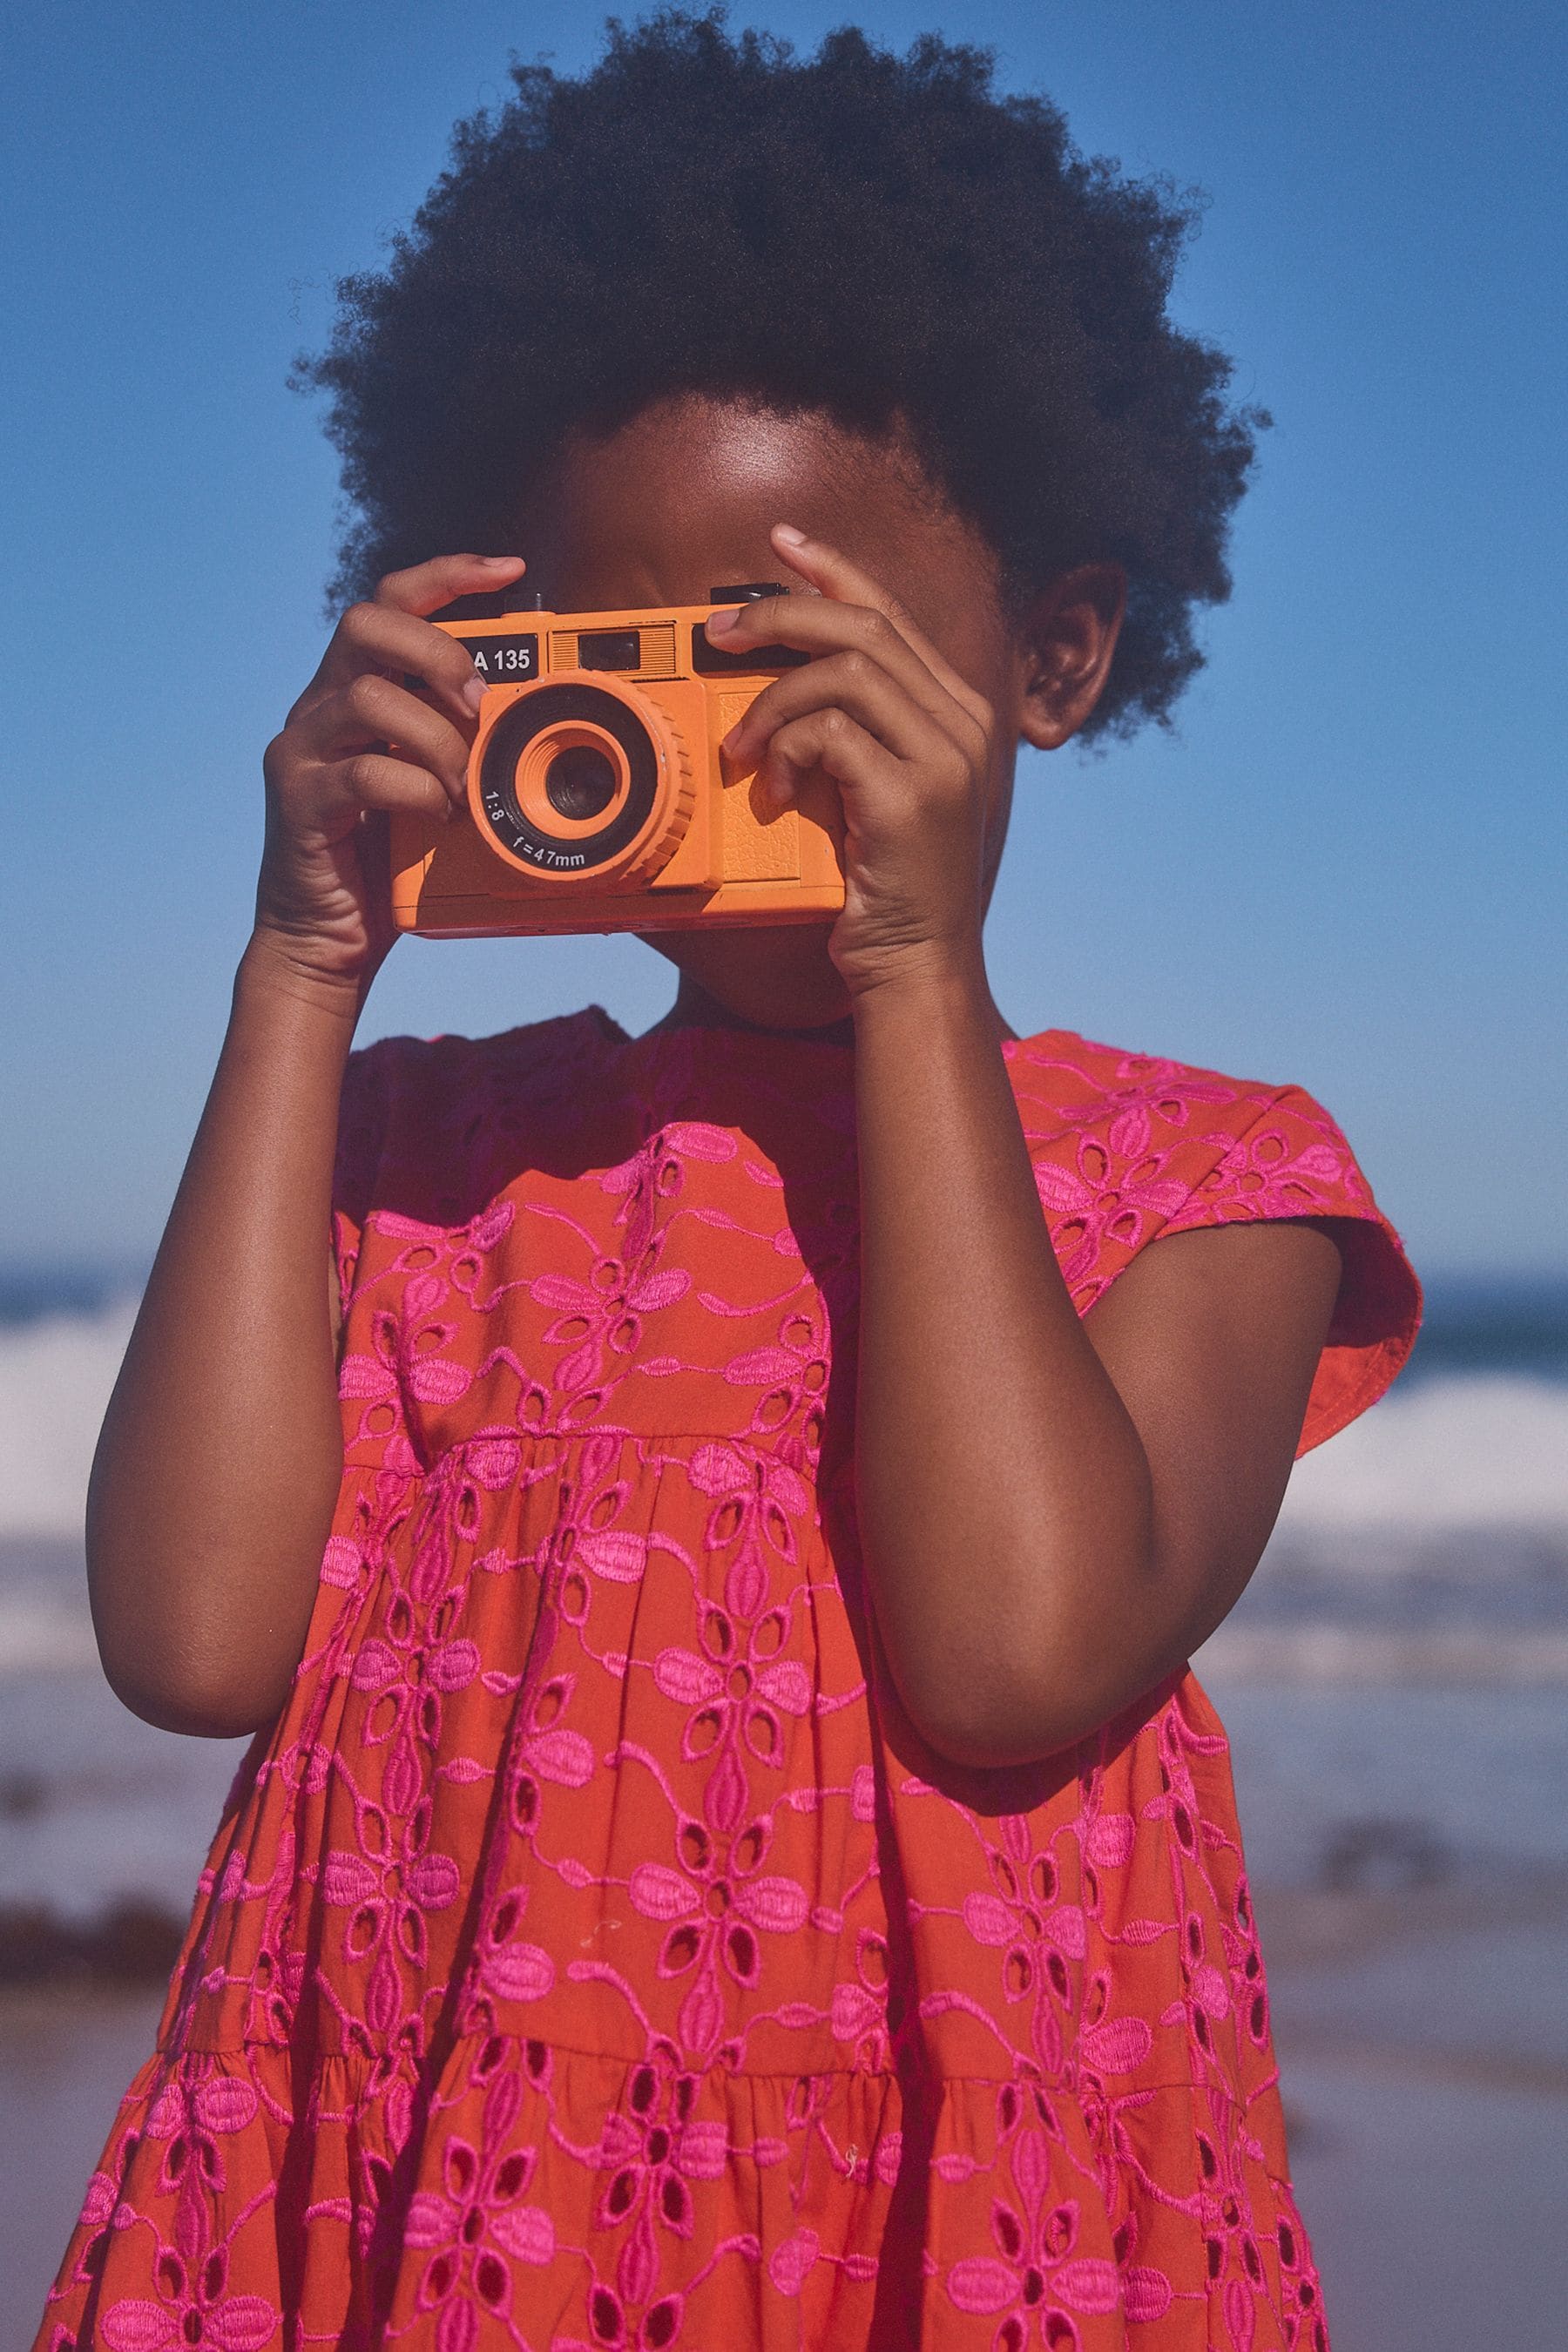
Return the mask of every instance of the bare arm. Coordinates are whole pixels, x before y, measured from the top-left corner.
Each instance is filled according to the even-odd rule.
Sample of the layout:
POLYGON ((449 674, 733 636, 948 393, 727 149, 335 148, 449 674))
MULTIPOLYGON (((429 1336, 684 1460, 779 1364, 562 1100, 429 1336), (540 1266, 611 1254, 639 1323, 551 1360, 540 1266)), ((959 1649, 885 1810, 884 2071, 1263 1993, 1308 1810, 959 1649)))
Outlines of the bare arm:
POLYGON ((336 1298, 328 1254, 330 1190, 342 1073, 363 995, 390 942, 390 923, 373 846, 389 809, 446 812, 462 793, 479 686, 467 653, 421 616, 457 596, 517 576, 519 561, 453 557, 384 580, 374 601, 345 614, 320 669, 267 755, 268 825, 254 934, 240 968, 223 1054, 100 1435, 88 1503, 88 1569, 94 1621, 107 1678, 132 1711, 166 1728, 220 1737, 255 1729, 279 1711, 300 1656, 342 1466, 334 1369, 336 1298), (398 682, 405 672, 423 681, 423 696, 398 682))
POLYGON ((278 1711, 300 1654, 342 1468, 326 1234, 340 1087, 358 1007, 353 992, 314 991, 260 938, 242 963, 223 1053, 100 1435, 88 1502, 88 1559, 95 1625, 107 1675, 126 1706, 165 1728, 222 1737, 252 1729, 278 1711))
POLYGON ((857 1005, 857 1069, 862 1190, 862 1312, 858 1463, 862 1537, 879 1629, 900 1694, 924 1736, 954 1760, 984 1766, 1028 1760, 1061 1748, 1108 1719, 1182 1662, 1233 1607, 1263 1549, 1282 1497, 1340 1276, 1340 1252, 1327 1231, 1306 1223, 1258 1224, 1184 1234, 1152 1244, 1080 1324, 1053 1255, 987 996, 957 980, 874 991, 857 1005), (916 1097, 906 1075, 917 1059, 922 1081, 916 1097))
POLYGON ((999 823, 1013 740, 1061 742, 1093 706, 1114 644, 1118 583, 1093 566, 1066 576, 992 674, 1011 699, 1000 716, 893 599, 835 550, 784 529, 773 546, 819 594, 760 600, 709 629, 730 645, 780 639, 814 656, 763 690, 727 743, 727 755, 787 799, 799 772, 819 764, 839 783, 846 818, 846 903, 830 947, 854 1007, 862 1205, 862 1296, 857 1467, 866 1574, 889 1667, 914 1723, 936 1748, 963 1764, 1002 1765, 1046 1757, 1105 1721, 1177 1664, 1232 1606, 1258 1559, 1280 1501, 1340 1276, 1337 1245, 1321 1227, 1289 1224, 1183 1235, 1153 1244, 1081 1326, 1057 1266, 1006 1072, 980 944, 989 829, 999 823))

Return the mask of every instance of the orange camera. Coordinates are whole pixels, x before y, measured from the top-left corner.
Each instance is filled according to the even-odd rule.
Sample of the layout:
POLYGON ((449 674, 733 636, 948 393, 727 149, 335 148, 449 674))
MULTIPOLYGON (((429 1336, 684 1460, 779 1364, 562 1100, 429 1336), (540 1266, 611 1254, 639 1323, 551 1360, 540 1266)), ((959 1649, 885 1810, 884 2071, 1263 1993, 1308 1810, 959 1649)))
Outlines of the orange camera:
POLYGON ((516 592, 489 601, 489 616, 442 619, 437 625, 466 646, 486 687, 468 771, 468 811, 445 825, 398 814, 391 822, 393 914, 398 929, 435 937, 617 930, 826 919, 843 908, 842 817, 836 788, 825 775, 805 778, 799 801, 779 810, 748 775, 724 779, 718 745, 772 678, 806 657, 778 645, 730 653, 708 642, 704 625, 712 611, 783 591, 767 583, 715 588, 707 605, 567 614, 504 607, 516 592))

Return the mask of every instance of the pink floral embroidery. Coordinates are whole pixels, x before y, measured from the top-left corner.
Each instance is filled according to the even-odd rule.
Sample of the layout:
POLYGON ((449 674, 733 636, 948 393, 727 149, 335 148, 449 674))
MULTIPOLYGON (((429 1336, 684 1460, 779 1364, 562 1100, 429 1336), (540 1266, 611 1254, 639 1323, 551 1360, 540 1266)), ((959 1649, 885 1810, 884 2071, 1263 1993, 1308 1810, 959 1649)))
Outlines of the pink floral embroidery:
MULTIPOLYGON (((829 1048, 702 1032, 620 1045, 588 1017, 488 1041, 389 1042, 354 1059, 345 1096, 335 1244, 345 1297, 343 1489, 295 1690, 240 1775, 209 1855, 155 2057, 131 2087, 50 2301, 39 2346, 273 2352, 331 2342, 362 2352, 745 2347, 773 2335, 848 2351, 924 2336, 959 2352, 1128 2352, 1129 2329, 1156 2322, 1163 2352, 1327 2352, 1315 2271, 1289 2194, 1267 2005, 1221 1728, 1186 1677, 1060 1759, 1007 1777, 957 1773, 927 1754, 886 1696, 860 1592, 852 1495, 857 1185, 850 1062, 829 1048)), ((1393 1376, 1415 1317, 1410 1278, 1337 1129, 1309 1099, 1050 1034, 1006 1049, 1045 1216, 1080 1309, 1161 1234, 1258 1216, 1333 1215, 1361 1234, 1308 1434, 1348 1418, 1393 1376)))

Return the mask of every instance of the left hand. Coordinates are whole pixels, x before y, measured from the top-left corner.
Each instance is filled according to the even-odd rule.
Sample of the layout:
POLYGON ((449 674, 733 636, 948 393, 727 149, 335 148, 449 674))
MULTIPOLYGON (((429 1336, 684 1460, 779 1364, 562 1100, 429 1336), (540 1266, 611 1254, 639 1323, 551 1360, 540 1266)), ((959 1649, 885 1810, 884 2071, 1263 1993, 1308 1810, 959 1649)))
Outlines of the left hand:
POLYGON ((995 722, 989 706, 948 665, 889 593, 832 547, 782 528, 772 535, 775 551, 817 593, 765 599, 712 616, 709 639, 728 652, 753 644, 779 643, 811 654, 809 664, 784 674, 762 692, 721 747, 733 773, 758 770, 763 789, 783 805, 795 798, 803 772, 818 766, 838 784, 845 814, 845 906, 829 939, 830 954, 852 998, 909 971, 972 973, 978 968, 984 904, 984 840, 995 722))

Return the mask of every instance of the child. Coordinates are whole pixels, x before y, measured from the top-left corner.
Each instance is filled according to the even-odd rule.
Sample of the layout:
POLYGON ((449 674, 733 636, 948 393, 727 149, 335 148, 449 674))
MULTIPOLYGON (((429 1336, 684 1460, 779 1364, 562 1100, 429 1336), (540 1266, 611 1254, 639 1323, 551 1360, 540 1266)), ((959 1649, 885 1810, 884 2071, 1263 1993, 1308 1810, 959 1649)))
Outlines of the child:
MULTIPOLYGON (((1183 1662, 1232 1607, 1261 1552, 1294 1456, 1365 1408, 1404 1360, 1417 1314, 1415 1281, 1333 1122, 1305 1095, 1005 1024, 988 993, 980 929, 1005 835, 1016 754, 1163 717, 1193 667, 1192 606, 1225 595, 1224 533, 1252 453, 1221 359, 1163 314, 1181 221, 1164 195, 1079 160, 1050 107, 994 95, 984 58, 927 39, 900 62, 845 32, 812 60, 678 15, 623 32, 582 81, 521 70, 514 106, 477 125, 384 274, 356 281, 321 382, 358 510, 344 581, 359 595, 271 750, 258 909, 216 1078, 104 1431, 89 1514, 92 1599, 107 1673, 129 1706, 173 1729, 257 1736, 219 1826, 158 2043, 128 2095, 50 2303, 40 2346, 527 2347, 1323 2347, 1316 2273, 1295 2209, 1223 1730, 1183 1662), (555 611, 705 602, 715 583, 781 579, 790 590, 711 623, 715 644, 796 648, 726 748, 784 802, 820 765, 843 795, 847 899, 835 924, 657 936, 681 977, 673 1012, 635 1040, 596 1009, 480 1039, 348 1045, 388 936, 384 813, 458 803, 480 689, 466 652, 427 616, 521 578, 555 611)), ((1100 892, 1114 950, 1114 831, 1096 854, 1074 823, 1041 893, 1100 892)))

